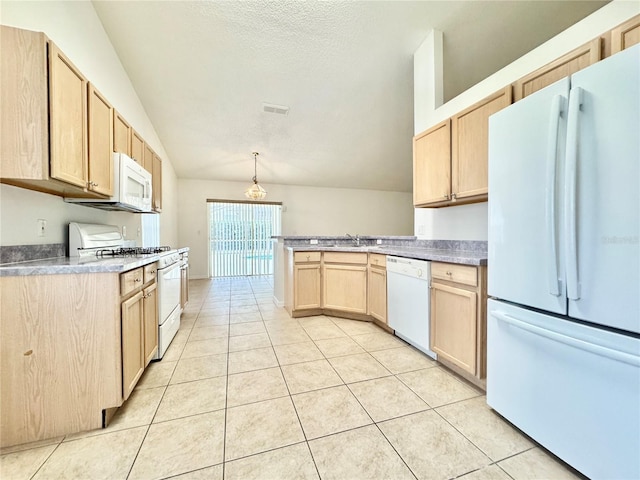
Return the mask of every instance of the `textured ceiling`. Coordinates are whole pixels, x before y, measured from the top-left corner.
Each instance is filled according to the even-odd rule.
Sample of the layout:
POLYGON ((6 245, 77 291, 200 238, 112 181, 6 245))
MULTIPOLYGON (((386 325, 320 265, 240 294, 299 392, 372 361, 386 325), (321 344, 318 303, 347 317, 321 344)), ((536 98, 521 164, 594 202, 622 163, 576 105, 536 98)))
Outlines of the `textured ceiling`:
POLYGON ((269 183, 404 191, 411 192, 413 113, 413 53, 433 27, 444 32, 445 97, 451 98, 607 3, 575 1, 457 2, 250 1, 244 2, 218 1, 93 1, 94 6, 180 178, 190 178, 249 182, 254 173, 252 151, 259 151, 258 178, 268 188, 269 183), (288 116, 263 113, 262 102, 291 107, 288 116))

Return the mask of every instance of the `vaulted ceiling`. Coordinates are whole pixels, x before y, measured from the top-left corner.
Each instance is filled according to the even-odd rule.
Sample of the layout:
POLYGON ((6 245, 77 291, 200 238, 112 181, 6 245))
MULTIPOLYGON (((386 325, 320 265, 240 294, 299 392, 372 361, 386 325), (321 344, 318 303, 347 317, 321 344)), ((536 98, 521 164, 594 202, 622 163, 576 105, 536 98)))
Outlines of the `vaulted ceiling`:
POLYGON ((359 188, 410 192, 413 124, 413 54, 432 28, 444 32, 445 97, 451 98, 601 7, 604 1, 322 1, 96 1, 92 2, 173 164, 178 177, 249 182, 253 174, 253 151, 259 151, 258 178, 262 183, 359 188), (290 107, 287 115, 264 112, 263 103, 290 107))

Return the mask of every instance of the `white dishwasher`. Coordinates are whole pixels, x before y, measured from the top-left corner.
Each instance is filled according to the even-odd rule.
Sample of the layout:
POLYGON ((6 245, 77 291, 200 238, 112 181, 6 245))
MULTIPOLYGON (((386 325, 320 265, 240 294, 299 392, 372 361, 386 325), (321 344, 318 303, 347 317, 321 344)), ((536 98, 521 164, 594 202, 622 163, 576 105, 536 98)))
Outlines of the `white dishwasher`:
POLYGON ((436 354, 430 350, 430 262, 426 261, 399 257, 387 256, 387 266, 388 326, 394 329, 396 335, 436 360, 436 354))

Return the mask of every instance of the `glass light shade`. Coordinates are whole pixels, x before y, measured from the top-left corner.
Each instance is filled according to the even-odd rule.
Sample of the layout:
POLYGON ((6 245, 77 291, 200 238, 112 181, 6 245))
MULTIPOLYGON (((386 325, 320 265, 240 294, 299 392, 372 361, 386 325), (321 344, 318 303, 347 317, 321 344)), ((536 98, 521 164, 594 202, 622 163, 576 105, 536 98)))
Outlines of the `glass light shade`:
POLYGON ((265 198, 267 193, 262 186, 261 186, 256 182, 252 185, 246 189, 245 194, 246 197, 253 200, 261 200, 265 198))

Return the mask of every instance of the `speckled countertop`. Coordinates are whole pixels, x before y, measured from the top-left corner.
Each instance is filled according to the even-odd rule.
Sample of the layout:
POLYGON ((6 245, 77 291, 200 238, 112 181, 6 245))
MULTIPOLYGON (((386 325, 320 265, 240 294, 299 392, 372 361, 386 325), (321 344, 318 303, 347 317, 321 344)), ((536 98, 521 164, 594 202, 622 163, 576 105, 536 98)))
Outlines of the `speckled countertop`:
POLYGON ((275 238, 284 243, 284 248, 294 251, 333 251, 356 252, 369 252, 408 258, 471 265, 487 265, 487 242, 483 241, 426 240, 419 240, 414 237, 395 237, 391 236, 359 237, 361 245, 357 246, 353 245, 353 239, 345 237, 322 237, 283 236, 275 238), (378 240, 382 244, 377 244, 378 240))
POLYGON ((134 269, 148 264, 158 260, 159 256, 155 255, 146 255, 142 257, 111 258, 106 259, 71 257, 62 257, 36 260, 12 264, 7 264, 0 266, 0 276, 48 275, 57 274, 100 273, 119 273, 134 269))
MULTIPOLYGON (((67 274, 90 273, 122 273, 157 261, 161 255, 145 255, 144 256, 117 258, 75 257, 59 257, 18 262, 19 263, 8 263, 0 265, 0 277, 11 276, 42 275, 67 274)), ((187 252, 189 247, 177 249, 178 253, 187 252)))

